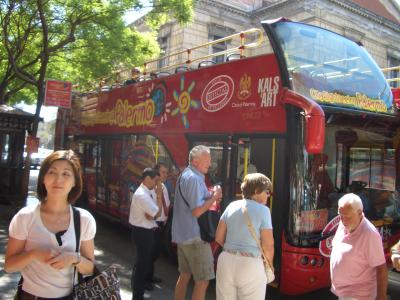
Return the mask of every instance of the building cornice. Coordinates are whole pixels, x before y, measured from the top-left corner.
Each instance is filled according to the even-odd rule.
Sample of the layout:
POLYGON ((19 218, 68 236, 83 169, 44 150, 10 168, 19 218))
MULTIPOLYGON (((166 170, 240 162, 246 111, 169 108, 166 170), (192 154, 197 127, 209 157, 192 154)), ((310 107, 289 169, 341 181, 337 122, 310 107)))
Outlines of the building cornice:
POLYGON ((268 5, 263 4, 263 6, 253 12, 253 15, 256 16, 261 16, 267 12, 267 13, 270 12, 271 9, 278 9, 286 6, 287 5, 293 5, 293 0, 287 0, 285 1, 281 1, 272 3, 268 5))
POLYGON ((219 10, 227 11, 227 12, 238 15, 242 17, 250 18, 251 17, 251 13, 234 7, 229 5, 224 4, 218 1, 208 0, 199 0, 196 2, 196 6, 207 7, 213 7, 219 10))
MULTIPOLYGON (((400 25, 394 22, 376 14, 350 1, 346 0, 325 0, 326 2, 330 2, 351 12, 366 18, 376 23, 389 28, 397 32, 400 32, 400 25)), ((264 6, 255 11, 254 14, 256 16, 260 16, 273 10, 279 9, 289 5, 293 7, 293 0, 288 0, 272 3, 269 5, 264 6)), ((316 3, 321 1, 312 0, 312 2, 316 3)), ((304 0, 304 4, 305 3, 310 1, 304 0)), ((295 2, 300 2, 299 0, 295 2)))
POLYGON ((400 32, 400 25, 392 21, 374 13, 350 1, 346 0, 327 0, 352 12, 359 15, 371 20, 376 23, 383 25, 397 32, 400 32))

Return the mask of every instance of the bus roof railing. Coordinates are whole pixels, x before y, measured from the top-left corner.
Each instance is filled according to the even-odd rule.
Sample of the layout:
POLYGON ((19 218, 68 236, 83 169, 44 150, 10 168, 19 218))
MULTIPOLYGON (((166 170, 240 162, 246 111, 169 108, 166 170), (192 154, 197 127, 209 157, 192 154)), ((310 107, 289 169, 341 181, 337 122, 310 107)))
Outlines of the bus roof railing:
MULTIPOLYGON (((248 49, 259 47, 262 43, 264 38, 262 29, 252 28, 247 30, 237 33, 187 49, 179 51, 151 60, 147 61, 142 65, 141 76, 138 77, 138 81, 151 79, 155 75, 160 74, 164 75, 168 73, 173 74, 176 68, 185 66, 187 70, 192 70, 194 65, 197 67, 200 62, 222 55, 238 54, 240 58, 245 57, 244 52, 248 49), (210 46, 229 41, 235 41, 237 38, 239 41, 239 45, 223 50, 217 52, 204 55, 195 55, 205 49, 208 54, 210 46), (163 61, 171 61, 172 63, 159 67, 163 61), (182 60, 182 56, 186 56, 183 62, 182 60)), ((128 69, 124 69, 114 72, 113 75, 107 78, 101 78, 95 85, 97 90, 104 90, 102 87, 122 86, 124 81, 131 79, 131 72, 132 68, 128 69), (115 81, 117 77, 116 83, 111 81, 115 81)))
MULTIPOLYGON (((397 76, 400 76, 400 66, 396 66, 392 67, 389 67, 380 69, 385 73, 388 74, 388 72, 393 71, 398 71, 397 74, 397 76)), ((400 77, 387 78, 389 77, 387 75, 386 78, 387 82, 400 82, 400 77)))
POLYGON ((388 78, 388 76, 386 76, 387 81, 389 84, 394 82, 398 83, 393 85, 392 84, 391 90, 392 88, 393 98, 395 99, 393 99, 399 109, 400 107, 400 66, 396 66, 392 67, 389 67, 380 69, 386 74, 393 74, 394 77, 392 78, 388 78), (394 71, 396 72, 391 73, 389 72, 394 71))
POLYGON ((202 61, 225 54, 229 55, 237 52, 242 58, 244 55, 244 50, 257 47, 261 45, 263 41, 263 33, 261 29, 255 28, 251 28, 251 29, 234 34, 190 48, 172 53, 153 60, 146 61, 143 65, 143 74, 145 75, 151 72, 158 72, 168 70, 185 64, 190 69, 193 63, 202 61), (204 49, 208 50, 210 46, 237 39, 239 39, 239 45, 234 47, 205 55, 194 57, 196 50, 204 49), (166 66, 158 67, 161 62, 165 60, 171 60, 175 57, 177 62, 166 66), (246 38, 254 34, 256 35, 256 39, 250 43, 246 43, 246 38), (179 60, 182 55, 186 55, 186 60, 183 62, 179 60), (155 64, 156 67, 151 68, 150 64, 155 64))

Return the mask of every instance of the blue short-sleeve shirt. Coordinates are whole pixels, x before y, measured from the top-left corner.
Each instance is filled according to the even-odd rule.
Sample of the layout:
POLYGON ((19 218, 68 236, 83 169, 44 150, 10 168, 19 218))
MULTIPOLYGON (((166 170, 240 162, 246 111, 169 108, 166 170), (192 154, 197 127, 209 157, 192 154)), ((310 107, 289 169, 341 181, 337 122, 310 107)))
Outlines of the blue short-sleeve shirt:
POLYGON ((238 200, 230 203, 221 216, 221 220, 225 222, 227 226, 227 233, 224 248, 230 250, 247 252, 257 256, 261 255, 261 253, 247 226, 246 216, 242 213, 242 206, 245 205, 258 238, 260 240, 260 229, 272 229, 272 222, 269 208, 252 200, 238 200))
POLYGON ((204 204, 204 203, 211 195, 207 188, 204 175, 192 166, 190 166, 185 169, 177 182, 177 186, 175 188, 175 197, 173 213, 172 228, 172 241, 176 243, 184 243, 193 240, 200 239, 200 230, 196 219, 192 214, 192 210, 204 204), (183 199, 182 194, 187 202, 187 205, 183 199), (180 186, 181 193, 179 190, 180 186))

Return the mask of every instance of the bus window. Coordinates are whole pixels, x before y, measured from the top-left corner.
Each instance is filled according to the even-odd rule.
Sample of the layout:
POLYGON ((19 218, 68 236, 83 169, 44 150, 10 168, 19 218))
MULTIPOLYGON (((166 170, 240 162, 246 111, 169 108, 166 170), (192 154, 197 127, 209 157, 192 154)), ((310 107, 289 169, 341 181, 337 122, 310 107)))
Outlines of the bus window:
POLYGON ((242 197, 240 186, 244 178, 247 174, 260 172, 270 178, 274 185, 274 174, 273 169, 274 153, 273 138, 246 138, 242 137, 238 139, 237 160, 236 178, 235 193, 235 198, 238 199, 242 197))
POLYGON ((129 135, 122 138, 121 161, 119 170, 120 174, 120 212, 124 219, 128 219, 130 203, 132 196, 141 183, 141 175, 143 170, 148 167, 153 167, 158 163, 164 163, 170 170, 166 185, 171 198, 173 198, 174 192, 174 187, 177 176, 176 167, 166 148, 162 142, 152 135, 129 135))
POLYGON ((350 149, 349 184, 348 191, 359 195, 363 202, 364 212, 367 217, 372 220, 378 220, 384 218, 399 219, 400 215, 399 204, 400 199, 395 191, 396 174, 395 165, 395 149, 362 148, 354 147, 350 149))
POLYGON ((211 186, 217 184, 222 185, 224 181, 223 178, 223 171, 224 167, 223 162, 223 156, 224 144, 225 143, 221 142, 200 141, 194 142, 192 147, 199 145, 203 145, 209 147, 211 156, 211 165, 208 172, 206 176, 206 182, 207 186, 211 186))
POLYGON ((251 141, 245 141, 242 139, 239 141, 238 154, 237 169, 236 176, 239 183, 241 183, 246 175, 250 173, 255 173, 257 172, 257 168, 252 161, 251 141))
POLYGON ((291 214, 294 237, 298 243, 304 246, 310 246, 319 242, 318 237, 330 221, 337 216, 337 202, 346 193, 355 193, 362 199, 365 215, 381 232, 384 243, 392 227, 398 225, 400 221, 400 195, 396 186, 396 149, 392 148, 393 140, 388 136, 371 126, 368 130, 354 126, 352 128, 333 124, 327 126, 324 152, 316 155, 307 155, 305 166, 304 194, 299 196, 304 198, 299 206, 294 206, 291 214))
MULTIPOLYGON (((81 160, 82 164, 83 176, 84 187, 83 188, 84 198, 80 200, 78 204, 83 207, 89 206, 90 208, 94 208, 96 205, 96 181, 96 170, 98 151, 98 141, 94 140, 81 140, 77 142, 78 147, 75 147, 75 151, 79 149, 79 153, 81 160)), ((71 147, 72 143, 68 145, 71 147)))
POLYGON ((104 210, 107 202, 106 195, 106 187, 108 171, 109 167, 107 163, 102 162, 108 162, 111 157, 110 152, 110 146, 107 140, 101 140, 99 144, 98 151, 97 175, 96 178, 97 182, 96 187, 97 185, 96 201, 99 208, 104 210))
POLYGON ((97 164, 98 145, 97 142, 89 142, 91 143, 87 143, 86 146, 84 154, 85 160, 85 167, 88 168, 95 168, 97 164))

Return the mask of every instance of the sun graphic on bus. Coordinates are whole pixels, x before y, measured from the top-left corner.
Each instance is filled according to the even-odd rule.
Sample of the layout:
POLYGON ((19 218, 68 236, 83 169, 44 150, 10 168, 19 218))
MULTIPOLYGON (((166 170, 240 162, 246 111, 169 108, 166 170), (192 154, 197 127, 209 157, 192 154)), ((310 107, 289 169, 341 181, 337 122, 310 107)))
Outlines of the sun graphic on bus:
POLYGON ((173 96, 178 105, 171 113, 172 117, 178 114, 179 113, 181 114, 181 118, 185 128, 189 128, 189 122, 187 118, 187 114, 190 108, 198 109, 200 105, 198 101, 191 99, 190 95, 195 86, 195 81, 192 81, 186 91, 185 88, 185 77, 181 75, 180 84, 180 93, 178 93, 175 89, 173 92, 173 96))

